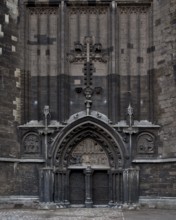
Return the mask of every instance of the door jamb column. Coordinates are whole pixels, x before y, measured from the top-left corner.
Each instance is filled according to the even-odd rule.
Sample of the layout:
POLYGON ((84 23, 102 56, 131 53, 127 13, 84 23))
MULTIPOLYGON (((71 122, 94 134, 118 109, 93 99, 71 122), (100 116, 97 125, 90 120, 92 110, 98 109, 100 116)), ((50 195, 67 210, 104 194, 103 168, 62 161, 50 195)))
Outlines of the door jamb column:
POLYGON ((92 208, 93 203, 92 198, 92 177, 93 171, 91 167, 92 166, 88 166, 84 171, 85 177, 85 199, 86 197, 85 202, 85 207, 88 208, 92 208))

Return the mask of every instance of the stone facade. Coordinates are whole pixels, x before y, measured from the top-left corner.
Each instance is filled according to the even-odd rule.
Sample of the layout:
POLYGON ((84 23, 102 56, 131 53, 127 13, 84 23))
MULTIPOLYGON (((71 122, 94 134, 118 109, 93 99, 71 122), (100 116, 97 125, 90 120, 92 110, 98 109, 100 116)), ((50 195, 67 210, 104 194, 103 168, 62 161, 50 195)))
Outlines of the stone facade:
POLYGON ((0 14, 0 29, 1 27, 0 40, 1 56, 0 63, 0 94, 1 92, 0 99, 1 104, 0 111, 0 149, 1 147, 0 153, 1 157, 19 157, 19 144, 17 141, 17 135, 16 131, 17 127, 16 122, 20 122, 20 106, 21 108, 20 99, 20 60, 18 59, 19 55, 19 49, 18 45, 19 41, 18 22, 18 8, 17 1, 1 1, 0 6, 1 13, 0 14))
POLYGON ((176 157, 175 142, 176 123, 174 119, 176 115, 176 21, 176 5, 174 0, 160 1, 155 0, 135 1, 69 1, 46 0, 16 1, 9 0, 0 2, 0 118, 0 195, 3 201, 3 196, 33 196, 43 202, 55 202, 69 206, 75 203, 88 207, 94 205, 138 202, 139 198, 156 197, 176 197, 175 176, 176 157), (79 182, 83 197, 78 197, 73 193, 79 182), (101 197, 101 193, 104 188, 105 196, 101 197))

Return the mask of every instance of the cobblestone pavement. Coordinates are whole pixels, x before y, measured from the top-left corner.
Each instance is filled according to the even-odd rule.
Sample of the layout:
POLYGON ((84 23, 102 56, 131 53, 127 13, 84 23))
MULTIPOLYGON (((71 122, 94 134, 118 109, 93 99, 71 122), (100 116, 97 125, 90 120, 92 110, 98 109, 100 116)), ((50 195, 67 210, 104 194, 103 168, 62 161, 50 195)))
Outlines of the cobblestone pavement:
POLYGON ((86 220, 120 220, 172 220, 176 219, 176 210, 160 210, 158 209, 154 210, 150 209, 148 210, 126 211, 119 210, 115 209, 105 208, 88 209, 82 208, 83 209, 78 208, 73 208, 69 209, 49 210, 33 210, 11 209, 4 209, 0 210, 0 220, 43 220, 47 219, 52 220, 86 220))

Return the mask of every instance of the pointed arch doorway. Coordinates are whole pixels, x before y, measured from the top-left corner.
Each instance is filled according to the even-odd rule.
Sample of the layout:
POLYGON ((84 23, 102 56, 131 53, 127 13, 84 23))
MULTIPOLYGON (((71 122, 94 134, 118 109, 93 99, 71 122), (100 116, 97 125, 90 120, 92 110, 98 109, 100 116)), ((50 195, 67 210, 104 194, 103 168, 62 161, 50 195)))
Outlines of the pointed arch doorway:
POLYGON ((79 204, 84 204, 84 202, 94 205, 107 205, 109 202, 109 172, 110 168, 109 164, 108 157, 103 149, 98 142, 93 140, 89 138, 87 138, 82 141, 75 147, 71 153, 70 158, 70 165, 68 168, 70 171, 69 192, 70 190, 69 197, 70 203, 74 205, 79 204), (91 198, 89 201, 86 201, 86 196, 91 198))
POLYGON ((128 153, 118 132, 102 120, 97 119, 91 116, 86 116, 69 123, 61 132, 59 132, 53 144, 50 155, 51 155, 51 163, 53 167, 42 169, 41 176, 41 184, 43 184, 45 189, 41 194, 41 201, 52 201, 58 204, 62 204, 67 207, 73 206, 92 207, 102 205, 113 205, 137 201, 138 197, 138 179, 139 173, 137 169, 128 167, 128 153))
POLYGON ((109 134, 104 132, 101 128, 90 123, 85 123, 83 126, 79 126, 72 130, 73 136, 69 134, 69 139, 68 135, 61 141, 64 143, 64 147, 60 146, 61 151, 57 151, 56 157, 60 168, 56 169, 55 175, 55 188, 54 192, 55 202, 64 203, 63 205, 85 207, 93 207, 105 205, 110 205, 116 201, 121 202, 123 197, 122 180, 123 182, 122 173, 122 166, 123 156, 118 147, 113 147, 115 143, 109 134))

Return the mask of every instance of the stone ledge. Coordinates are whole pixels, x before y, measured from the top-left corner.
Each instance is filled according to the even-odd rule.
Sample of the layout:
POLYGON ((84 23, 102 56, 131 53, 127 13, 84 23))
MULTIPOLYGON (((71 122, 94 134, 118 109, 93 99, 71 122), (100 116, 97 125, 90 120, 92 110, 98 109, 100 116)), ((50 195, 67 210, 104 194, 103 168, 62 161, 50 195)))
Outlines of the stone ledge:
POLYGON ((136 159, 131 162, 136 163, 167 163, 174 162, 172 163, 176 162, 176 158, 163 158, 159 159, 161 158, 158 158, 154 159, 136 159))
POLYGON ((38 201, 39 199, 39 197, 37 196, 17 196, 13 195, 15 196, 0 196, 0 204, 2 202, 6 202, 6 201, 10 202, 11 200, 11 202, 20 201, 26 202, 27 201, 31 201, 29 202, 34 201, 38 201))
POLYGON ((149 208, 153 208, 153 209, 157 208, 168 209, 176 209, 176 197, 154 197, 142 196, 139 198, 139 202, 141 206, 147 206, 149 208))
POLYGON ((39 197, 37 196, 0 196, 0 209, 9 208, 11 209, 16 208, 37 208, 39 203, 39 197))
POLYGON ((22 163, 43 163, 46 161, 43 159, 25 159, 11 158, 6 158, 0 157, 0 162, 7 162, 22 163))

